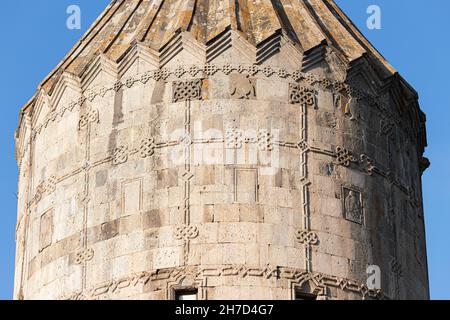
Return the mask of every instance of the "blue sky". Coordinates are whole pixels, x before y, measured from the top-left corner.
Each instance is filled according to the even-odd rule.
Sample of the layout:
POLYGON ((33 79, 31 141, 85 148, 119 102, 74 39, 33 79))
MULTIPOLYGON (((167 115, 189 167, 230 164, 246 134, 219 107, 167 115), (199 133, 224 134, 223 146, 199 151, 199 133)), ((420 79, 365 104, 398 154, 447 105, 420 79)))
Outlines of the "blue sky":
MULTIPOLYGON (((419 92, 421 105, 428 118, 428 136, 429 146, 426 153, 433 164, 424 176, 424 196, 431 295, 435 299, 450 299, 450 231, 450 108, 450 89, 448 55, 450 51, 448 16, 450 9, 450 1, 444 0, 421 1, 417 0, 336 0, 367 37, 415 88, 419 92), (382 12, 382 30, 368 30, 366 26, 366 8, 372 4, 380 5, 382 12)), ((3 131, 0 135, 0 199, 3 208, 0 226, 0 299, 12 298, 15 242, 17 173, 17 168, 14 158, 14 133, 17 123, 19 109, 34 93, 38 84, 54 67, 80 37, 107 4, 109 0, 38 0, 3 1, 0 13, 0 28, 3 32, 2 49, 0 53, 1 72, 0 83, 1 108, 0 127, 3 131), (67 30, 66 25, 66 8, 74 3, 82 8, 82 30, 67 30)))

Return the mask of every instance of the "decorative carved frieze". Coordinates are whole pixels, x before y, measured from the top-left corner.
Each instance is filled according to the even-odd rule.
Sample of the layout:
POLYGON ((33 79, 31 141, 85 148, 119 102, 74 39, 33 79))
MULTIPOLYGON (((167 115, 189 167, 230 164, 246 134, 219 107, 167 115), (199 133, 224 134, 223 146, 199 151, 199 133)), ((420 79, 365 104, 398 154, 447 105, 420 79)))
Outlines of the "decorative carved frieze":
POLYGON ((189 67, 188 66, 187 72, 190 76, 195 77, 201 72, 201 70, 198 66, 194 65, 193 65, 189 67))
POLYGON ((212 64, 206 64, 203 69, 206 75, 211 76, 217 73, 220 69, 216 65, 212 64))
MULTIPOLYGON (((186 100, 184 107, 184 125, 185 135, 180 139, 179 143, 184 146, 183 154, 184 162, 184 171, 183 175, 184 184, 183 189, 184 193, 183 202, 183 210, 184 214, 183 219, 184 223, 188 225, 190 224, 191 212, 191 180, 193 179, 194 175, 191 169, 192 155, 192 143, 193 145, 192 137, 191 122, 192 108, 190 100, 186 100)), ((189 250, 189 242, 187 242, 185 246, 185 251, 184 259, 185 264, 187 261, 189 250)))
POLYGON ((321 294, 326 294, 329 288, 337 288, 337 289, 358 294, 364 299, 370 298, 380 300, 386 298, 381 290, 369 289, 366 284, 362 284, 351 280, 319 273, 313 273, 300 269, 281 267, 276 268, 270 266, 259 268, 248 267, 241 265, 231 265, 229 266, 187 267, 174 268, 150 271, 145 271, 133 274, 101 283, 93 286, 89 289, 84 291, 77 291, 65 294, 58 299, 63 300, 95 300, 109 294, 119 294, 121 290, 131 287, 146 286, 150 283, 155 284, 149 287, 159 288, 165 284, 166 288, 171 287, 166 284, 176 283, 180 277, 188 275, 193 275, 195 281, 212 277, 218 277, 222 278, 227 277, 249 278, 253 277, 265 279, 275 278, 288 280, 290 289, 296 286, 307 281, 313 281, 316 286, 322 288, 321 294))
MULTIPOLYGON (((315 87, 311 88, 299 84, 291 85, 289 89, 289 102, 311 108, 318 108, 318 88, 322 87, 334 92, 341 92, 348 89, 347 85, 320 77, 314 74, 307 74, 298 70, 294 72, 281 68, 253 65, 246 66, 226 64, 222 66, 218 65, 193 66, 189 67, 181 66, 173 70, 163 69, 147 72, 137 78, 131 77, 118 81, 110 88, 103 87, 96 91, 86 91, 78 101, 71 104, 67 110, 71 111, 88 100, 92 102, 97 95, 103 97, 111 90, 118 91, 133 87, 138 83, 147 83, 151 80, 159 81, 177 78, 173 85, 173 101, 176 102, 202 99, 202 80, 188 80, 184 78, 211 76, 219 72, 232 77, 236 71, 239 81, 231 82, 230 94, 235 99, 251 99, 256 97, 255 79, 251 79, 250 76, 284 79, 286 83, 293 80, 315 87)), ((246 277, 253 276, 271 278, 292 279, 298 283, 312 281, 325 292, 327 285, 359 293, 364 297, 369 293, 377 297, 379 293, 368 290, 365 285, 346 280, 312 273, 308 264, 306 271, 276 267, 251 268, 240 266, 212 267, 207 270, 195 270, 195 276, 204 276, 208 273, 223 276, 235 276, 246 277)), ((186 269, 179 268, 174 271, 159 270, 154 272, 142 273, 109 281, 82 292, 77 296, 95 297, 108 292, 116 293, 124 288, 145 284, 150 281, 159 281, 164 277, 175 280, 180 272, 186 273, 186 269)), ((317 234, 311 230, 309 223, 310 219, 307 166, 307 156, 309 152, 315 152, 313 139, 309 140, 303 134, 298 145, 302 169, 301 180, 303 187, 303 207, 304 229, 298 231, 295 235, 298 242, 307 246, 318 245, 319 240, 317 234)), ((116 165, 127 162, 134 153, 142 158, 152 157, 156 149, 163 145, 168 146, 171 142, 161 142, 157 144, 153 138, 142 139, 138 149, 131 146, 118 146, 110 159, 116 165)), ((255 143, 261 151, 271 151, 274 144, 273 137, 268 131, 260 132, 255 139, 247 138, 233 130, 226 142, 228 148, 241 148, 246 143, 255 143)), ((350 152, 343 153, 341 149, 338 153, 338 163, 347 167, 356 163, 370 176, 377 170, 373 160, 363 153, 359 158, 350 152)), ((364 220, 361 194, 359 204, 358 197, 350 189, 349 194, 343 196, 343 210, 347 219, 355 222, 364 220)), ((187 243, 200 235, 197 227, 189 225, 187 220, 186 225, 177 228, 174 237, 187 243)), ((185 183, 184 195, 178 198, 184 200, 184 211, 189 210, 190 181, 195 176, 188 166, 180 176, 185 183)), ((79 129, 88 127, 90 123, 99 122, 99 114, 93 115, 91 111, 79 119, 79 129)), ((77 253, 76 264, 82 264, 92 259, 95 252, 87 250, 77 253)), ((48 184, 45 192, 50 193, 55 192, 58 180, 55 176, 48 184)), ((250 190, 255 189, 255 199, 258 199, 258 172, 256 172, 255 184, 251 178, 250 190)), ((45 122, 45 126, 51 121, 55 121, 64 114, 56 112, 49 115, 45 122)), ((248 186, 235 177, 235 189, 247 191, 248 186)), ((188 149, 193 142, 185 139, 180 142, 188 149)), ((235 200, 245 202, 249 199, 240 200, 235 191, 235 200)), ((306 114, 303 114, 304 125, 306 126, 306 114)), ((344 103, 344 110, 348 110, 348 103, 344 103)), ((306 258, 311 264, 311 257, 307 254, 306 258)), ((35 132, 41 132, 42 127, 38 127, 35 132)), ((287 146, 289 142, 285 142, 279 145, 287 146)))
POLYGON ((270 77, 275 74, 275 70, 272 67, 268 66, 264 66, 261 72, 265 75, 263 76, 270 77))
POLYGON ((287 78, 289 75, 289 74, 286 69, 282 68, 278 69, 277 72, 278 77, 279 77, 283 79, 287 78))
POLYGON ((174 70, 174 74, 177 78, 181 78, 186 72, 185 68, 183 66, 179 66, 174 70))
MULTIPOLYGON (((329 79, 310 73, 305 73, 300 70, 289 71, 283 68, 278 68, 255 65, 234 65, 228 64, 224 65, 206 64, 202 66, 196 66, 182 67, 185 72, 179 67, 173 70, 167 69, 159 69, 148 71, 137 76, 118 81, 112 85, 107 87, 101 87, 87 91, 81 96, 47 116, 43 123, 34 128, 32 134, 33 140, 51 122, 60 120, 68 110, 71 112, 83 105, 86 100, 93 100, 98 96, 103 97, 110 91, 118 91, 124 88, 130 88, 134 86, 138 83, 146 84, 151 79, 156 81, 165 80, 172 76, 176 78, 182 73, 184 78, 188 75, 193 77, 202 74, 208 76, 212 76, 218 72, 222 72, 227 75, 234 71, 243 76, 254 76, 258 74, 265 77, 277 77, 281 79, 290 79, 296 82, 302 81, 310 86, 319 85, 324 89, 332 91, 335 95, 335 102, 340 100, 339 95, 350 95, 361 99, 365 99, 368 103, 376 108, 381 116, 385 119, 393 119, 388 127, 400 122, 383 102, 375 96, 370 96, 352 87, 345 83, 329 79)), ((196 79, 197 80, 178 81, 181 87, 178 92, 174 97, 174 101, 182 101, 188 98, 195 100, 201 99, 201 84, 202 80, 196 79), (186 86, 186 82, 191 82, 191 85, 186 86)), ((306 103, 315 107, 317 102, 317 90, 312 88, 307 88, 292 84, 292 88, 290 100, 291 103, 306 103)), ((80 128, 85 127, 88 123, 98 121, 96 112, 90 112, 80 118, 80 128)), ((383 124, 387 121, 383 120, 383 124)))
POLYGON ((134 86, 134 85, 138 80, 132 77, 129 77, 125 79, 124 84, 127 88, 130 88, 134 86))
POLYGON ((85 94, 86 99, 91 102, 95 99, 96 95, 96 93, 91 89, 90 89, 86 91, 85 94))
POLYGON ((224 65, 221 68, 222 72, 227 75, 229 75, 234 71, 236 70, 236 67, 228 63, 224 65))

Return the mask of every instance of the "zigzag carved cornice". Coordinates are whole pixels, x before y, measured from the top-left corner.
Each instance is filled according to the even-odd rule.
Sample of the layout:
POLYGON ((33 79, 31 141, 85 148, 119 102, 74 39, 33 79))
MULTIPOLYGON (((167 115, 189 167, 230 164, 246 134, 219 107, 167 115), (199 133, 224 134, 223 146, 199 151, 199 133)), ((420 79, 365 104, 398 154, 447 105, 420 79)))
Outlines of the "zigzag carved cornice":
POLYGON ((78 97, 65 106, 61 107, 47 115, 43 123, 33 128, 32 135, 33 139, 52 122, 61 119, 66 112, 71 112, 80 107, 87 100, 92 102, 98 97, 104 97, 109 91, 116 91, 133 87, 138 83, 146 84, 149 80, 162 81, 169 81, 181 78, 191 77, 194 78, 206 78, 220 72, 228 75, 234 72, 256 76, 256 75, 268 78, 274 77, 295 82, 304 82, 311 86, 315 86, 327 90, 336 94, 344 93, 352 96, 358 99, 367 101, 371 105, 375 107, 383 116, 386 122, 392 126, 401 122, 394 113, 389 110, 389 106, 385 104, 376 96, 372 96, 362 91, 343 82, 337 81, 323 77, 313 73, 306 73, 299 70, 289 70, 269 66, 224 64, 224 65, 206 64, 202 66, 191 65, 186 67, 180 66, 174 69, 165 68, 149 71, 138 75, 125 78, 105 87, 104 86, 98 87, 94 90, 90 89, 85 91, 78 97))
POLYGON ((385 69, 383 74, 392 75, 396 72, 357 29, 332 0, 241 0, 237 1, 209 0, 113 0, 83 37, 40 85, 48 92, 61 73, 65 71, 79 75, 86 66, 98 53, 104 54, 113 61, 118 61, 134 42, 140 42, 156 51, 160 50, 180 31, 190 32, 198 42, 205 45, 228 28, 239 33, 253 45, 257 46, 281 30, 304 51, 312 49, 325 41, 333 45, 339 50, 342 57, 351 62, 367 54, 385 69))

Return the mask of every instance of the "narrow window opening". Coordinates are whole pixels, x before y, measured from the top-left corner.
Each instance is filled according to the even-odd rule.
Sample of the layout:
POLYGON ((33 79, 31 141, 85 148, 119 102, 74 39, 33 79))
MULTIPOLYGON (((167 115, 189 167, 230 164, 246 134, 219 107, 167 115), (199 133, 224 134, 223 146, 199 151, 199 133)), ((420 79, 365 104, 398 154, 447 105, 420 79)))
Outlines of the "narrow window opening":
POLYGON ((317 300, 317 295, 309 293, 307 293, 300 291, 296 291, 295 294, 295 300, 303 300, 307 301, 308 300, 317 300))
POLYGON ((196 289, 186 289, 184 290, 175 290, 175 300, 181 300, 179 301, 188 300, 198 300, 198 290, 196 289))

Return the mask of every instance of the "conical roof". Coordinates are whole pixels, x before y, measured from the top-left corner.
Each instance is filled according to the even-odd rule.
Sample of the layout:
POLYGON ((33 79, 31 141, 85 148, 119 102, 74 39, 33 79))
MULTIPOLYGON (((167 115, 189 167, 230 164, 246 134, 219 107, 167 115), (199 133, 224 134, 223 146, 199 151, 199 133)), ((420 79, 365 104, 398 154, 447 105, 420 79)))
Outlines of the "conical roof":
POLYGON ((63 70, 78 76, 97 55, 103 54, 113 61, 118 61, 129 48, 137 42, 158 51, 182 30, 192 34, 198 42, 206 44, 229 28, 234 30, 252 44, 257 46, 281 31, 295 43, 299 50, 306 52, 324 43, 334 47, 348 64, 365 55, 380 67, 382 76, 388 76, 397 73, 364 37, 332 0, 113 0, 88 31, 50 75, 40 85, 48 91, 63 70))
MULTIPOLYGON (((332 0, 113 0, 85 34, 52 72, 41 82, 35 95, 21 110, 19 127, 25 112, 30 111, 37 97, 43 92, 49 96, 64 73, 82 79, 84 74, 94 63, 100 57, 120 66, 134 47, 144 48, 155 62, 155 66, 164 67, 177 53, 180 35, 186 36, 197 43, 193 50, 206 50, 206 64, 216 58, 218 48, 223 47, 231 31, 250 46, 244 45, 244 50, 252 51, 251 45, 256 49, 256 56, 249 59, 255 64, 262 64, 273 49, 273 42, 287 39, 303 58, 303 65, 299 64, 299 68, 306 72, 323 57, 324 48, 338 57, 337 62, 341 71, 338 79, 345 80, 353 66, 356 74, 360 68, 359 61, 369 62, 371 67, 369 72, 374 72, 379 88, 391 88, 394 93, 401 95, 399 108, 408 112, 413 120, 413 127, 420 126, 421 151, 426 144, 425 117, 418 104, 418 94, 397 72, 370 43, 332 0)), ((369 86, 375 82, 370 80, 364 82, 369 86)))

